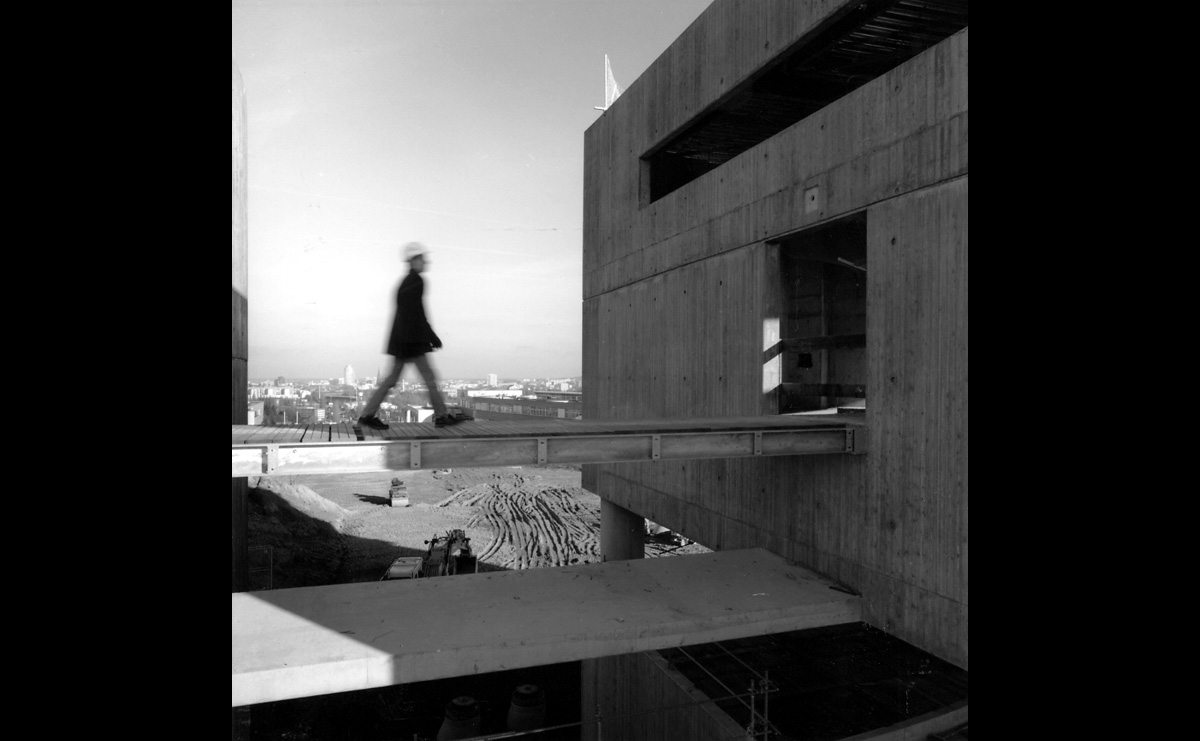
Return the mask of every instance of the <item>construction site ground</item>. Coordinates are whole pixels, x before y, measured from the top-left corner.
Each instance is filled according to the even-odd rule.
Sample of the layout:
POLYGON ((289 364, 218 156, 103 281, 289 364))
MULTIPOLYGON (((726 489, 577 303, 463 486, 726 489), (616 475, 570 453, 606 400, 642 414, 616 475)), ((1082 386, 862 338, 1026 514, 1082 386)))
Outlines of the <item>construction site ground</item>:
MULTIPOLYGON (((581 488, 579 466, 528 466, 251 478, 248 525, 252 588, 283 588, 378 580, 398 556, 424 555, 427 540, 455 528, 464 529, 479 560, 479 571, 560 566, 599 561, 599 497, 581 488), (409 506, 391 506, 390 490, 394 478, 403 483, 409 506)), ((708 552, 704 545, 662 539, 646 538, 646 557, 708 552)))
MULTIPOLYGON (((248 536, 251 589, 276 589, 379 580, 397 557, 424 555, 427 539, 458 527, 465 531, 479 557, 479 571, 548 567, 599 561, 600 497, 581 488, 579 466, 540 466, 250 478, 248 504, 248 536), (389 494, 394 477, 403 481, 410 506, 392 508, 389 494)), ((579 721, 579 662, 535 668, 248 706, 234 711, 234 738, 240 741, 346 739, 387 741, 436 735, 446 702, 465 693, 482 703, 483 731, 503 732, 510 694, 517 685, 529 683, 546 689, 546 725, 579 721)), ((703 545, 646 537, 647 558, 708 552, 703 545)), ((537 736, 548 740, 580 738, 578 726, 537 736)))

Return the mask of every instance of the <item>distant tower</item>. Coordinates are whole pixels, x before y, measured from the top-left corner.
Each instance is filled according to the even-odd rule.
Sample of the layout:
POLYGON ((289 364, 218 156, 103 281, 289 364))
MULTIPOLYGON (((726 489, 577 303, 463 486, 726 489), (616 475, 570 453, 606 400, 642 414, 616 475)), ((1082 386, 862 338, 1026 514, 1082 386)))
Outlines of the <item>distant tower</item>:
POLYGON ((498 376, 495 374, 488 374, 488 386, 498 386, 498 376))
POLYGON ((352 366, 346 364, 344 371, 344 383, 347 385, 357 385, 355 375, 352 366))

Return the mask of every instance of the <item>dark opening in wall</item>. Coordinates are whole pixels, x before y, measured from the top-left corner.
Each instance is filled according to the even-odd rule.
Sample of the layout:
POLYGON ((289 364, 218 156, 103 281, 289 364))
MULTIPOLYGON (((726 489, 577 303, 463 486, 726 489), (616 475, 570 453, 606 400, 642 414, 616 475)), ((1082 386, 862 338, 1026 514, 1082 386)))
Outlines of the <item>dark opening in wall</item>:
POLYGON ((967 0, 863 0, 851 3, 779 55, 679 133, 643 156, 643 204, 653 202, 789 127, 966 27, 967 23, 967 0))
POLYGON ((834 408, 865 409, 867 392, 866 337, 867 254, 866 233, 866 211, 779 240, 781 275, 787 309, 781 327, 782 356, 778 406, 780 414, 834 408))

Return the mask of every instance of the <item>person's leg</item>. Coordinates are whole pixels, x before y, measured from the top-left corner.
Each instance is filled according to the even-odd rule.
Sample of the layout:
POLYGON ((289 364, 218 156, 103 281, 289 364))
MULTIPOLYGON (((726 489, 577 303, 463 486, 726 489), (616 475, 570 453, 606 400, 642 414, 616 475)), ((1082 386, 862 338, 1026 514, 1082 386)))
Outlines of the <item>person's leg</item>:
POLYGON ((375 415, 390 390, 400 381, 405 362, 398 358, 393 358, 393 365, 390 373, 384 379, 380 380, 360 416, 367 417, 375 415))
POLYGON ((448 413, 442 396, 438 388, 436 375, 426 355, 422 354, 412 359, 424 381, 427 387, 431 404, 435 411, 435 416, 444 417, 448 413))

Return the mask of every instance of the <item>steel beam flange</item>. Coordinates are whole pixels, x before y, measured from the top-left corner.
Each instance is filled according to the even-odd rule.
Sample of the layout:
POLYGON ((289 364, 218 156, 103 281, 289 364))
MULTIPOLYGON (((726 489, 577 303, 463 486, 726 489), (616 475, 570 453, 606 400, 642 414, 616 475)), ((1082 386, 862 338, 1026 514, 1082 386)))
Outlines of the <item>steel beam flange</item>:
POLYGON ((661 440, 661 436, 658 434, 652 434, 652 460, 660 460, 661 440))
POLYGON ((858 429, 850 428, 846 430, 846 452, 853 454, 865 454, 867 446, 866 433, 865 429, 858 429))
POLYGON ((279 446, 276 444, 269 444, 265 446, 263 453, 263 474, 272 474, 279 464, 279 446))
POLYGON ((753 450, 754 455, 762 455, 762 431, 754 431, 753 450))

